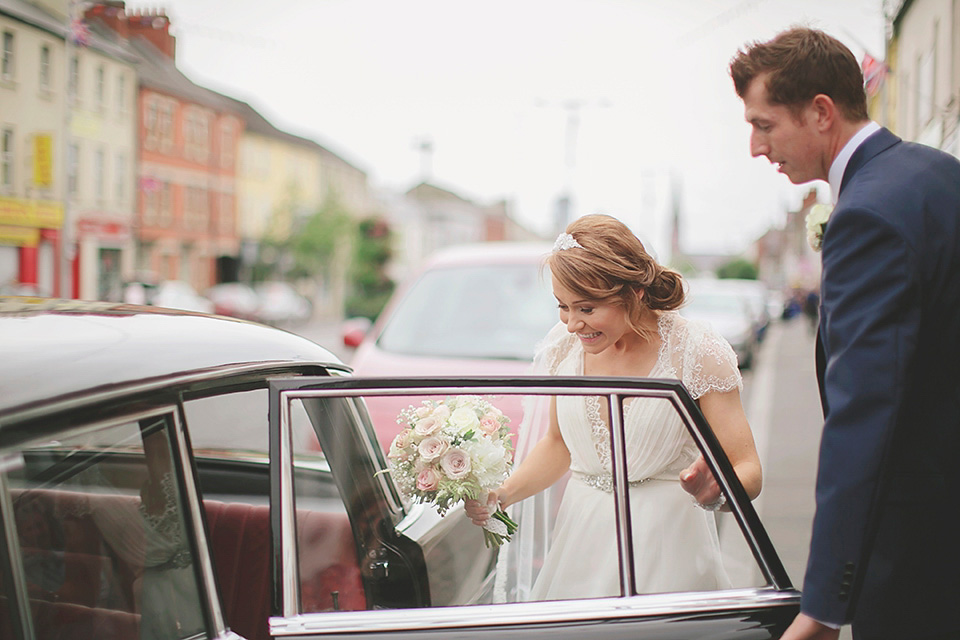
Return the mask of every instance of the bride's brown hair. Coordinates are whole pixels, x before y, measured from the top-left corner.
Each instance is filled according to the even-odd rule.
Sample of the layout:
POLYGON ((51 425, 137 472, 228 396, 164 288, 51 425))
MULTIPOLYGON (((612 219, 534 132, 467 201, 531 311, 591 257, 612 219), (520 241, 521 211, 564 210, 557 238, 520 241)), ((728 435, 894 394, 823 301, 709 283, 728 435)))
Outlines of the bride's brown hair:
POLYGON ((664 311, 679 309, 685 297, 682 275, 657 263, 646 251, 641 241, 620 221, 608 215, 591 213, 570 223, 566 230, 581 246, 551 252, 546 262, 551 272, 566 288, 587 300, 624 306, 629 324, 637 333, 646 338, 650 337, 641 322, 645 309, 664 311), (642 298, 636 294, 642 290, 642 298))

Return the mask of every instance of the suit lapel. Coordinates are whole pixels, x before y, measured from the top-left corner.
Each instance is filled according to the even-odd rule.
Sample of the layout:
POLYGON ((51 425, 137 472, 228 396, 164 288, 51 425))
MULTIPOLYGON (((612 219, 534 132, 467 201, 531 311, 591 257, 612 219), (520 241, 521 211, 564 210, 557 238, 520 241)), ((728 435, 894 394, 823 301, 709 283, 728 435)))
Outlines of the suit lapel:
POLYGON ((866 139, 856 150, 851 157, 844 172, 839 191, 842 193, 845 187, 857 170, 875 156, 901 141, 901 139, 885 128, 881 128, 866 139))

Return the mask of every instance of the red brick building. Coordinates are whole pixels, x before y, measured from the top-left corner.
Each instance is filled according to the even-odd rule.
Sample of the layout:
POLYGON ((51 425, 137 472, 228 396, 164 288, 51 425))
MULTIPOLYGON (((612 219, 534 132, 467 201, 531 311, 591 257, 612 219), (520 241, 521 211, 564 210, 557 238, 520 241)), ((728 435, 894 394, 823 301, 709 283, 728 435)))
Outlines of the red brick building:
POLYGON ((139 57, 138 130, 138 193, 134 232, 137 243, 137 270, 140 278, 158 280, 184 280, 200 291, 224 279, 232 279, 240 245, 237 229, 236 175, 238 144, 244 125, 231 100, 213 91, 196 85, 178 70, 175 63, 175 38, 169 32, 171 20, 162 12, 127 13, 122 11, 108 14, 100 7, 93 7, 87 14, 88 20, 99 19, 126 40, 139 57))

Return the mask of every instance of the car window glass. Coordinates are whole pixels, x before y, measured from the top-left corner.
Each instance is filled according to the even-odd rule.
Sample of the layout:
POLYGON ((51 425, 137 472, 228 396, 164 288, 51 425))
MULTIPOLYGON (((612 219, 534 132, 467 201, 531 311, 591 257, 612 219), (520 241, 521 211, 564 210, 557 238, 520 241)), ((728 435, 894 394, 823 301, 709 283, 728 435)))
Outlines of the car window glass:
POLYGON ((184 518, 184 498, 175 468, 170 436, 172 417, 165 415, 128 422, 53 441, 36 443, 23 449, 24 465, 7 473, 21 554, 20 558, 30 597, 36 637, 159 638, 205 637, 205 626, 194 558, 184 518))
MULTIPOLYGON (((225 452, 248 452, 266 455, 268 451, 268 391, 264 388, 236 392, 232 392, 191 399, 184 402, 184 409, 193 447, 196 451, 225 452)), ((315 458, 322 453, 318 447, 311 423, 302 406, 298 404, 292 407, 292 421, 294 432, 294 455, 306 458, 315 458)))
MULTIPOLYGON (((302 611, 482 604, 622 596, 616 505, 614 497, 607 398, 566 394, 555 401, 563 435, 571 454, 571 470, 545 492, 511 506, 507 512, 520 520, 520 530, 497 551, 485 545, 483 531, 471 523, 457 501, 442 516, 429 501, 454 483, 454 462, 445 459, 457 449, 465 451, 474 470, 492 469, 507 452, 455 441, 443 433, 457 419, 476 422, 471 429, 478 432, 489 408, 471 417, 443 418, 445 426, 416 425, 417 420, 429 418, 438 404, 459 400, 458 396, 407 396, 390 396, 397 407, 400 432, 386 454, 394 470, 380 476, 402 494, 407 516, 386 530, 383 516, 386 500, 373 482, 363 483, 362 437, 355 434, 353 447, 347 432, 362 430, 342 399, 326 398, 305 401, 318 429, 339 444, 325 449, 353 527, 352 548, 345 532, 327 537, 326 546, 338 549, 338 568, 306 545, 303 505, 310 495, 297 488, 297 529, 300 556, 302 611), (417 601, 416 567, 421 563, 427 579, 426 600, 417 601), (354 576, 365 586, 366 600, 361 599, 354 576), (326 577, 306 580, 307 573, 319 574, 327 571, 326 577)), ((636 593, 697 592, 763 585, 765 581, 732 514, 701 510, 681 487, 678 474, 701 454, 672 401, 664 398, 640 397, 625 399, 625 435, 636 593)), ((527 396, 520 414, 547 416, 550 396, 527 396)), ((513 418, 506 423, 513 446, 523 439, 523 430, 536 430, 535 425, 513 418)), ((499 412, 524 398, 518 395, 481 396, 499 412)), ((311 526, 313 532, 333 532, 334 526, 311 526)))
MULTIPOLYGON (((368 608, 361 569, 364 565, 347 510, 340 492, 333 486, 329 475, 302 464, 294 474, 294 498, 301 612, 361 610, 368 608)), ((335 431, 343 431, 343 425, 356 420, 350 401, 337 399, 314 407, 318 427, 333 436, 335 431)), ((318 451, 323 448, 318 433, 312 429, 294 429, 293 437, 299 446, 318 451)), ((342 446, 340 438, 330 437, 329 446, 340 453, 335 459, 345 462, 344 471, 352 466, 350 446, 342 446)), ((307 416, 302 400, 295 400, 290 405, 290 414, 297 424, 297 416, 307 416)), ((354 518, 358 536, 370 538, 363 518, 354 518)), ((353 506, 359 514, 366 514, 366 506, 357 502, 366 494, 359 490, 353 506)), ((357 486, 341 473, 340 481, 351 489, 357 486)), ((376 501, 371 501, 370 507, 376 508, 376 501)))
POLYGON ((404 354, 445 357, 492 358, 532 360, 534 347, 556 321, 555 302, 550 292, 549 276, 541 276, 538 263, 525 264, 447 267, 428 271, 413 286, 393 313, 377 343, 383 350, 404 354))

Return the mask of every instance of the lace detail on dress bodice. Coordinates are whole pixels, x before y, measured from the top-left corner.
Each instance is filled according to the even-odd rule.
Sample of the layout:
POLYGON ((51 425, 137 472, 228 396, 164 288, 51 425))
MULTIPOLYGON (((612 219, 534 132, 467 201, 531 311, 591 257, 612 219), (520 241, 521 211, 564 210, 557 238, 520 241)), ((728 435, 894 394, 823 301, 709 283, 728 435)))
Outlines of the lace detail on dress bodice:
MULTIPOLYGON (((695 399, 712 391, 727 391, 740 386, 741 381, 732 350, 721 337, 705 325, 689 321, 674 312, 661 313, 657 326, 661 341, 657 360, 650 372, 649 377, 681 379, 695 399)), ((688 465, 697 456, 697 449, 676 412, 667 400, 655 398, 626 399, 623 418, 628 455, 628 479, 633 482, 665 474, 670 475, 688 465)), ((560 429, 571 455, 571 470, 584 474, 609 474, 612 470, 609 428, 602 414, 603 403, 597 396, 561 396, 556 399, 560 429)), ((570 341, 552 331, 553 336, 549 372, 556 375, 583 375, 583 348, 573 335, 570 341)))

